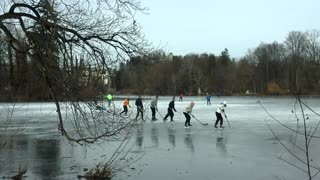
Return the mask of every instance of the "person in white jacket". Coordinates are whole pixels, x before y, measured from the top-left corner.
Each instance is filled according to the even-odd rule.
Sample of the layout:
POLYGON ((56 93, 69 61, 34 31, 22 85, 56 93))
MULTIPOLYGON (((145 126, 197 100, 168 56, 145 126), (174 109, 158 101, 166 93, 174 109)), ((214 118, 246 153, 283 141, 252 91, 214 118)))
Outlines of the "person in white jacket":
POLYGON ((156 121, 157 120, 156 116, 156 112, 158 109, 157 108, 158 96, 156 96, 155 99, 152 100, 150 106, 150 108, 152 112, 152 121, 156 121))
POLYGON ((185 115, 186 119, 185 124, 185 128, 189 128, 189 126, 192 126, 190 123, 191 116, 190 115, 194 106, 194 104, 196 103, 192 102, 185 108, 185 112, 182 113, 185 115))
POLYGON ((216 114, 216 118, 217 118, 214 126, 215 128, 219 128, 217 126, 220 120, 220 128, 224 128, 223 125, 223 119, 222 115, 223 113, 226 118, 226 116, 224 108, 227 107, 227 103, 225 100, 223 103, 222 102, 216 111, 215 114, 216 114))

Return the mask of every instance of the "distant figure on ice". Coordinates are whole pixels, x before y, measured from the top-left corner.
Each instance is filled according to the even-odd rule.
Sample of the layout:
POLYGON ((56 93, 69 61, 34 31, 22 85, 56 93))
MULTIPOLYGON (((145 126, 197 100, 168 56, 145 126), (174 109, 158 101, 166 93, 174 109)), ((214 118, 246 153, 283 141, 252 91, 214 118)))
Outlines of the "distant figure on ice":
POLYGON ((207 105, 210 105, 211 107, 211 95, 207 93, 206 99, 207 101, 207 105))
POLYGON ((157 105, 158 97, 157 95, 155 98, 155 99, 152 100, 150 106, 150 108, 152 112, 152 121, 156 121, 157 120, 155 116, 156 115, 156 111, 158 111, 157 105))
POLYGON ((183 99, 183 93, 181 93, 179 97, 179 103, 181 101, 182 103, 183 99))
POLYGON ((216 121, 214 127, 217 128, 218 128, 217 126, 220 120, 220 128, 224 128, 223 125, 223 119, 222 115, 223 113, 225 117, 227 117, 225 113, 225 112, 224 108, 227 107, 227 104, 225 100, 224 102, 220 104, 220 105, 216 111, 215 113, 216 115, 216 121))
POLYGON ((105 95, 105 98, 108 102, 108 106, 109 108, 113 99, 113 96, 109 93, 106 97, 105 95))
POLYGON ((94 101, 94 105, 96 109, 96 110, 105 111, 106 110, 103 106, 99 105, 97 101, 95 99, 94 101))
POLYGON ((173 97, 171 102, 169 104, 168 111, 166 115, 163 120, 164 121, 166 121, 168 116, 170 116, 171 120, 171 122, 175 121, 173 119, 174 115, 173 110, 176 112, 177 112, 175 108, 175 97, 173 97))
POLYGON ((127 97, 123 102, 123 109, 124 109, 120 114, 120 116, 123 112, 126 117, 128 111, 128 107, 130 107, 129 100, 127 97))
POLYGON ((137 107, 137 114, 135 119, 137 120, 138 117, 141 112, 142 121, 143 120, 144 122, 143 115, 143 105, 142 101, 141 96, 138 96, 138 99, 136 99, 135 104, 137 107))
POLYGON ((190 115, 192 111, 192 109, 195 103, 193 102, 192 102, 185 108, 185 112, 182 113, 184 114, 186 119, 185 124, 185 128, 189 128, 189 126, 192 126, 190 123, 191 116, 190 115))
POLYGON ((221 93, 219 92, 217 92, 216 95, 219 99, 221 95, 221 93))

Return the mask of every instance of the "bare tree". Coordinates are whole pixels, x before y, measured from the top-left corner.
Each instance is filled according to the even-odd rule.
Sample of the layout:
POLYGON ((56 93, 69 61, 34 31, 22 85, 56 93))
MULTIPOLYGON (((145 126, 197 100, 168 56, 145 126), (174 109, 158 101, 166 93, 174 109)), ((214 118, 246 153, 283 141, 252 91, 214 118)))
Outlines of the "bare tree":
POLYGON ((319 87, 320 72, 318 70, 320 67, 320 31, 318 30, 311 30, 306 32, 307 40, 307 50, 306 48, 307 54, 307 58, 305 63, 304 64, 304 72, 303 74, 305 82, 303 85, 303 87, 308 89, 308 91, 318 91, 319 87))
MULTIPOLYGON (((129 156, 125 151, 129 138, 137 122, 117 116, 114 108, 103 112, 97 111, 94 103, 97 99, 96 95, 88 95, 84 90, 89 88, 83 76, 94 80, 92 68, 99 82, 102 75, 112 76, 112 70, 121 62, 131 57, 147 53, 148 45, 144 38, 139 25, 134 15, 144 11, 139 2, 132 0, 125 1, 117 0, 99 0, 95 1, 83 0, 5 0, 0 3, 0 30, 9 41, 8 54, 12 53, 16 61, 13 65, 17 67, 21 59, 23 70, 27 70, 26 63, 32 64, 35 70, 36 80, 39 84, 43 83, 43 87, 55 104, 59 122, 58 128, 68 140, 82 145, 96 142, 100 140, 120 140, 120 145, 113 156, 99 169, 118 170, 127 166, 130 161, 120 164, 121 167, 115 167, 117 158, 129 156), (120 156, 121 152, 125 155, 120 156)), ((22 82, 25 75, 20 73, 22 82)))
POLYGON ((312 150, 311 141, 314 139, 319 140, 320 137, 316 135, 316 133, 320 124, 320 120, 317 123, 307 122, 310 121, 309 116, 306 112, 306 110, 312 113, 318 117, 320 117, 320 114, 316 112, 304 102, 301 100, 300 96, 296 96, 296 103, 292 112, 297 121, 296 127, 295 129, 285 124, 276 118, 264 107, 260 101, 257 101, 260 105, 271 118, 273 120, 283 127, 287 129, 294 134, 289 143, 287 144, 283 141, 281 136, 275 132, 274 128, 272 128, 270 124, 266 121, 269 129, 272 133, 276 140, 277 140, 290 156, 292 156, 298 162, 294 162, 291 158, 291 160, 286 159, 281 156, 278 158, 280 159, 305 173, 308 177, 309 180, 315 179, 316 176, 320 173, 320 169, 318 165, 317 166, 313 160, 312 161, 313 157, 317 156, 317 153, 312 150), (302 138, 302 143, 298 143, 298 139, 302 138))
POLYGON ((290 64, 289 73, 289 84, 291 87, 290 89, 297 92, 301 90, 300 80, 302 68, 301 69, 301 64, 302 64, 305 58, 307 43, 306 33, 301 32, 297 31, 293 31, 289 32, 288 36, 284 42, 289 53, 290 64))
POLYGON ((81 0, 74 1, 50 0, 20 0, 16 1, 6 0, 2 3, 0 19, 0 28, 9 40, 15 54, 24 54, 28 60, 33 62, 39 73, 38 74, 45 83, 51 98, 55 102, 59 119, 59 129, 63 135, 70 140, 81 144, 86 143, 92 143, 102 138, 107 138, 114 137, 127 127, 128 123, 115 123, 113 117, 109 116, 105 116, 103 121, 99 120, 102 116, 97 115, 90 101, 88 101, 96 98, 89 98, 81 91, 86 86, 80 86, 78 81, 74 81, 79 75, 77 65, 79 57, 83 59, 85 65, 89 65, 95 68, 96 73, 106 72, 110 74, 112 67, 119 62, 127 59, 128 57, 146 53, 145 48, 147 44, 144 39, 139 26, 135 19, 134 14, 144 10, 139 3, 133 0, 126 1, 114 0, 93 1, 81 0), (20 35, 10 30, 9 26, 14 26, 20 33, 20 35), (62 104, 67 109, 64 116, 61 110, 62 104), (25 42, 21 41, 19 36, 23 35, 25 42), (68 133, 74 130, 76 134, 68 133), (68 122, 68 128, 64 125, 68 122), (65 101, 64 105, 60 102, 65 101))
POLYGON ((280 83, 279 82, 279 80, 282 74, 281 73, 281 68, 282 68, 281 64, 283 61, 285 57, 285 49, 283 44, 280 44, 276 42, 274 42, 270 44, 266 43, 262 43, 254 50, 254 54, 257 61, 257 70, 256 74, 259 78, 259 80, 257 83, 261 82, 261 87, 262 91, 268 87, 269 83, 274 82, 280 83))
POLYGON ((320 31, 318 30, 310 30, 312 31, 307 31, 306 35, 307 37, 307 51, 310 61, 319 62, 320 60, 320 31))

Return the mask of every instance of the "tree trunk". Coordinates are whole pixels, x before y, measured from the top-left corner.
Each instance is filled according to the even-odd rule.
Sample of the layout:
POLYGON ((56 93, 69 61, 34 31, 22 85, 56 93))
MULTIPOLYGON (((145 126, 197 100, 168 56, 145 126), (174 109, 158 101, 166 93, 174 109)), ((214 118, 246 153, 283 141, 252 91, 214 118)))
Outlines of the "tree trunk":
POLYGON ((10 42, 8 42, 7 47, 8 54, 9 64, 9 83, 10 89, 14 87, 14 66, 13 62, 12 49, 10 45, 10 42))

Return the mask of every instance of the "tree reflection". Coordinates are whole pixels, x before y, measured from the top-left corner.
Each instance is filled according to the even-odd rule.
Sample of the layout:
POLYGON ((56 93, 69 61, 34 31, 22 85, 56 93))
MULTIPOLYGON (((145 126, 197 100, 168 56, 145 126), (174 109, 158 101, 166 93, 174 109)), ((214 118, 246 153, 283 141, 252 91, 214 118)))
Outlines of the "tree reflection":
POLYGON ((226 143, 226 138, 224 136, 223 132, 222 132, 217 136, 216 141, 216 148, 218 148, 221 152, 225 153, 227 152, 226 143))
POLYGON ((159 141, 158 138, 158 128, 156 124, 152 124, 151 132, 151 136, 152 142, 156 145, 154 146, 158 146, 159 141))
POLYGON ((136 140, 136 145, 138 146, 139 150, 142 150, 143 141, 144 137, 143 138, 144 134, 144 128, 143 123, 142 125, 137 127, 136 140))
POLYGON ((41 139, 39 140, 38 140, 34 147, 35 157, 38 161, 39 162, 35 164, 35 169, 40 172, 41 178, 42 179, 50 179, 50 177, 52 177, 56 176, 56 172, 59 171, 60 165, 60 144, 59 140, 55 139, 41 139))

